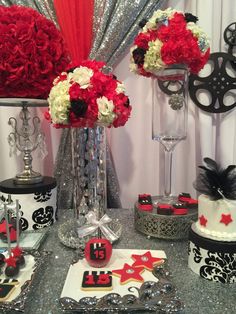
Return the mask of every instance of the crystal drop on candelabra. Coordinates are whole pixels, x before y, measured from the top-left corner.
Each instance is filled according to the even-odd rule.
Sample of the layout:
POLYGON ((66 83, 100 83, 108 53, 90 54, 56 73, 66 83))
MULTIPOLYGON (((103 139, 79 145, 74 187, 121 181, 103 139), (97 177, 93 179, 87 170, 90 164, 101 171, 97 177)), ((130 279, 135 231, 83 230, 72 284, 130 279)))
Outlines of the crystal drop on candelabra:
POLYGON ((40 158, 44 159, 47 155, 48 153, 46 144, 45 139, 45 138, 44 134, 43 134, 40 132, 37 139, 38 139, 38 144, 39 150, 38 154, 40 158))
POLYGON ((9 154, 10 157, 12 157, 12 156, 17 154, 16 142, 12 135, 10 134, 8 137, 8 143, 10 147, 9 154))

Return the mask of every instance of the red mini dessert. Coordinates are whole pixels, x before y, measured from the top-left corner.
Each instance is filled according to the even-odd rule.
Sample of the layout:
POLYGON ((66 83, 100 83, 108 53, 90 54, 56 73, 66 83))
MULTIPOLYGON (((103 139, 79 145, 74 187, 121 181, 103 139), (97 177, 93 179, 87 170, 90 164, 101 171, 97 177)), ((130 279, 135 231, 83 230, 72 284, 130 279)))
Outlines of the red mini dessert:
MULTIPOLYGON (((10 241, 13 242, 17 241, 16 240, 16 228, 14 220, 12 219, 9 224, 10 237, 10 241)), ((0 224, 0 237, 1 237, 3 241, 7 241, 7 237, 6 224, 6 220, 4 219, 0 224)))
POLYGON ((138 201, 138 207, 140 210, 147 211, 151 211, 153 210, 153 206, 151 196, 150 194, 139 194, 138 201))
POLYGON ((187 205, 186 205, 183 203, 177 203, 172 205, 173 207, 173 214, 176 215, 185 215, 189 212, 188 211, 187 205))
POLYGON ((21 267, 23 267, 25 264, 25 260, 24 256, 23 251, 19 246, 15 246, 17 247, 11 249, 11 251, 13 255, 13 256, 16 260, 16 263, 21 267))
POLYGON ((173 211, 173 209, 172 205, 168 204, 158 204, 157 209, 157 214, 162 215, 172 215, 173 211))
POLYGON ((16 261, 16 260, 13 256, 9 256, 9 257, 5 259, 6 265, 7 265, 5 269, 5 275, 8 277, 16 277, 18 275, 19 271, 19 266, 16 261))
POLYGON ((107 265, 110 260, 112 253, 112 245, 109 240, 102 238, 103 239, 97 238, 93 238, 86 243, 85 250, 85 258, 90 266, 95 267, 103 267, 107 265))
POLYGON ((191 198, 191 195, 188 193, 183 193, 179 194, 178 198, 179 202, 185 203, 186 204, 188 208, 197 208, 198 206, 198 201, 195 199, 191 198))

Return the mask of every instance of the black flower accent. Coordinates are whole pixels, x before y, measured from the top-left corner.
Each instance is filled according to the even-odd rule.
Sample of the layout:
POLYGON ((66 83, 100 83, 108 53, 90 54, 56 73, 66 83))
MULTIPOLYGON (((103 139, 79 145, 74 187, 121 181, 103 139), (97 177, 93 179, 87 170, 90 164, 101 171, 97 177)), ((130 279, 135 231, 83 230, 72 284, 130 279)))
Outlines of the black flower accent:
POLYGON ((84 117, 85 114, 87 110, 88 106, 88 104, 83 100, 80 99, 76 100, 72 100, 71 103, 71 110, 75 115, 77 117, 84 117))
POLYGON ((147 19, 143 19, 138 23, 140 24, 138 24, 140 28, 142 28, 146 25, 147 21, 147 19))
POLYGON ((216 253, 208 252, 208 258, 205 259, 205 265, 200 268, 200 275, 205 278, 209 280, 212 280, 223 283, 232 283, 236 282, 236 255, 232 253, 216 253))
POLYGON ((202 258, 199 246, 194 245, 196 246, 193 248, 194 260, 196 263, 200 263, 202 259, 202 258))
POLYGON ((204 162, 206 163, 206 166, 199 166, 200 169, 202 169, 194 185, 195 189, 201 193, 210 196, 212 200, 216 200, 220 199, 224 197, 230 199, 236 199, 236 165, 230 165, 224 169, 219 166, 215 161, 209 158, 204 158, 204 162))
POLYGON ((141 48, 136 48, 132 53, 135 64, 140 65, 138 64, 142 64, 144 63, 144 59, 146 51, 145 49, 141 48))
POLYGON ((127 99, 127 100, 124 104, 124 106, 128 108, 130 104, 130 102, 128 98, 127 99))
POLYGON ((197 17, 190 13, 186 13, 184 14, 186 22, 189 23, 187 22, 192 22, 196 23, 198 21, 198 17, 197 17))
POLYGON ((77 67, 73 67, 71 68, 70 68, 65 72, 69 73, 73 72, 76 68, 77 67))

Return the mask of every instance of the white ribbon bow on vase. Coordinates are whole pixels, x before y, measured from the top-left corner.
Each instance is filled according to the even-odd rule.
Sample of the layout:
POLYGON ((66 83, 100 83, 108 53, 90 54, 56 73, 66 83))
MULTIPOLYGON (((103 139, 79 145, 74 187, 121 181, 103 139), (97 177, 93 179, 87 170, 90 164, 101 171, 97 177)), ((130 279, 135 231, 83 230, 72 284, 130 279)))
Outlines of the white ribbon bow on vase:
POLYGON ((111 222, 113 220, 106 214, 99 220, 97 220, 96 213, 92 211, 90 211, 85 217, 87 220, 87 224, 86 224, 82 226, 77 229, 79 238, 80 237, 84 237, 95 232, 99 227, 101 231, 101 232, 105 238, 109 240, 111 243, 117 240, 118 240, 119 236, 116 235, 107 224, 111 222))

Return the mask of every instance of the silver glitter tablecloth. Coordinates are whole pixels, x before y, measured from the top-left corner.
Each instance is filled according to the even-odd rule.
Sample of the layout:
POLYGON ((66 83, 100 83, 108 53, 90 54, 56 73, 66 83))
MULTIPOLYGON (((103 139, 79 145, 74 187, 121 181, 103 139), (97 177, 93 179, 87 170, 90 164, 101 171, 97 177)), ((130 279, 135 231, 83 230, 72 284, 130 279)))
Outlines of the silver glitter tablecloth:
MULTIPOLYGON (((211 282, 199 277, 190 270, 187 265, 188 260, 187 247, 187 241, 173 241, 159 240, 155 238, 149 239, 144 235, 136 232, 133 226, 134 217, 133 210, 115 209, 106 211, 108 215, 113 218, 119 218, 123 226, 123 230, 121 238, 114 246, 114 248, 147 249, 153 249, 164 250, 167 256, 170 269, 172 273, 172 281, 178 290, 178 294, 186 306, 184 314, 236 314, 235 291, 235 284, 227 285, 211 282)), ((31 291, 28 296, 25 308, 25 313, 30 314, 59 314, 63 313, 59 306, 58 300, 60 296, 69 267, 74 255, 74 250, 67 248, 59 242, 57 234, 58 226, 68 218, 72 216, 72 211, 69 210, 59 213, 60 221, 51 228, 48 236, 45 242, 41 245, 40 250, 49 250, 53 252, 49 259, 49 263, 44 266, 34 280, 31 291)), ((15 311, 8 311, 4 313, 15 313, 15 311)))

